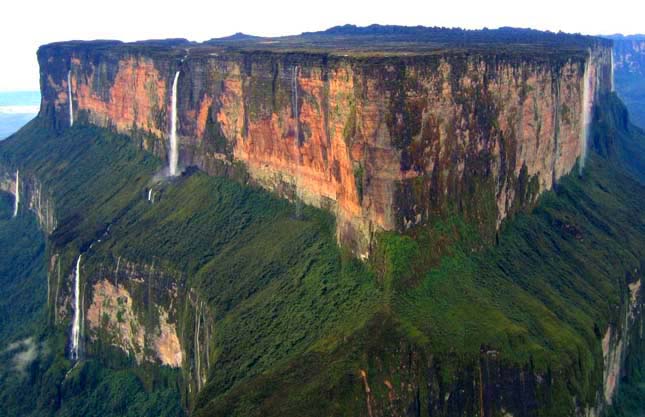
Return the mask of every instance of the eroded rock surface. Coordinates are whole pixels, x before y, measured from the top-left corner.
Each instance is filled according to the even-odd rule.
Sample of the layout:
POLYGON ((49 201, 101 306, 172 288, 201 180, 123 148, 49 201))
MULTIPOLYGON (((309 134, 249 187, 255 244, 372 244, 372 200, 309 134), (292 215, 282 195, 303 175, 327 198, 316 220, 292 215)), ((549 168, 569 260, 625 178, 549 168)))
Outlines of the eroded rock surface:
POLYGON ((167 152, 171 109, 170 86, 176 71, 180 71, 178 94, 180 165, 196 165, 210 173, 222 173, 235 162, 243 162, 251 181, 288 198, 328 209, 336 214, 338 239, 363 257, 368 255, 374 231, 403 230, 428 221, 454 206, 487 230, 494 230, 509 213, 532 202, 562 176, 570 172, 583 151, 584 72, 589 70, 588 100, 611 89, 610 47, 600 42, 580 51, 526 55, 446 52, 407 57, 365 58, 338 55, 271 52, 251 53, 214 49, 192 51, 150 48, 134 52, 119 44, 94 49, 72 44, 44 46, 39 52, 44 93, 41 115, 50 115, 55 125, 65 126, 68 116, 68 100, 73 100, 77 119, 142 138, 143 145, 164 158, 167 152), (67 70, 71 71, 72 97, 67 97, 67 70))

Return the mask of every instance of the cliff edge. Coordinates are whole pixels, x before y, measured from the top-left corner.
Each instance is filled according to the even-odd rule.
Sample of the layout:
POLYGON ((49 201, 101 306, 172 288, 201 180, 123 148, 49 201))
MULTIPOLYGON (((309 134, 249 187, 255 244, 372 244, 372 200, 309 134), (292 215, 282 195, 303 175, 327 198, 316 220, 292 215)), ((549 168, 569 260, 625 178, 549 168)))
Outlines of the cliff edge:
POLYGON ((250 181, 287 198, 331 210, 337 217, 337 238, 363 258, 369 257, 375 231, 404 231, 456 210, 468 216, 490 238, 509 213, 528 205, 585 157, 587 117, 598 95, 611 89, 611 42, 588 37, 506 29, 494 31, 465 31, 446 29, 377 27, 362 28, 340 27, 323 32, 283 38, 230 37, 198 44, 182 40, 124 43, 109 41, 56 43, 39 48, 42 97, 40 116, 61 130, 75 121, 110 128, 138 139, 145 147, 165 159, 170 152, 173 108, 172 87, 176 79, 176 131, 179 166, 196 166, 210 174, 229 174, 243 167, 250 181))

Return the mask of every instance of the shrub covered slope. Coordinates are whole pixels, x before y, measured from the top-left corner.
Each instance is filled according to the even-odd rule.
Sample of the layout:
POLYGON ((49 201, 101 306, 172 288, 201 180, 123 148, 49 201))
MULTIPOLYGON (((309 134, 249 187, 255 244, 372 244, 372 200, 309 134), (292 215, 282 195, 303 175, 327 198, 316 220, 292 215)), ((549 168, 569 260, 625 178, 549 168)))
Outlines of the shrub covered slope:
MULTIPOLYGON (((186 372, 153 365, 137 366, 116 348, 89 356, 71 371, 73 364, 64 357, 68 324, 47 325, 43 312, 46 293, 44 243, 32 217, 26 211, 16 220, 9 219, 12 199, 3 195, 0 205, 0 236, 20 234, 32 242, 3 262, 2 291, 20 296, 20 290, 42 294, 31 303, 2 303, 6 316, 26 318, 21 326, 1 326, 4 337, 12 341, 31 337, 39 352, 26 370, 3 367, 0 410, 7 415, 174 415, 190 412, 200 416, 307 415, 498 415, 507 410, 514 415, 562 416, 575 414, 575 407, 591 407, 597 402, 603 379, 601 340, 608 325, 616 325, 624 313, 627 285, 641 277, 645 255, 645 189, 642 183, 644 134, 630 125, 625 110, 615 97, 606 97, 594 114, 593 151, 582 175, 570 174, 529 212, 520 213, 503 225, 493 245, 483 245, 476 226, 456 214, 403 235, 388 233, 380 235, 372 257, 366 264, 355 260, 336 245, 332 216, 307 206, 300 214, 292 204, 237 182, 193 172, 168 182, 154 180, 163 163, 132 145, 132 140, 101 129, 79 125, 57 134, 41 126, 38 119, 0 145, 0 163, 38 177, 55 201, 58 226, 47 242, 47 254, 61 253, 65 272, 71 272, 76 255, 83 251, 86 271, 119 256, 180 273, 182 285, 195 291, 207 304, 215 328, 208 346, 212 359, 206 383, 198 395, 186 392, 186 372), (154 187, 155 204, 147 202, 146 189, 154 187)), ((625 384, 613 411, 624 416, 636 409, 643 369, 643 340, 630 347, 625 384)), ((8 364, 16 354, 4 351, 8 364)))

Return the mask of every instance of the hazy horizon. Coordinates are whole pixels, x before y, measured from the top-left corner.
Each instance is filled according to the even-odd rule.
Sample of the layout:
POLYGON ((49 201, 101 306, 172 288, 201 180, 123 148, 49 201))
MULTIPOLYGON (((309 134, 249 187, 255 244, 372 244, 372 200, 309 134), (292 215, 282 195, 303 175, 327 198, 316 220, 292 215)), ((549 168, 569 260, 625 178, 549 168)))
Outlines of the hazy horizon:
POLYGON ((428 2, 405 0, 397 1, 395 5, 389 2, 351 2, 331 0, 314 10, 295 0, 284 0, 268 3, 255 0, 239 3, 228 3, 206 6, 195 0, 185 0, 177 8, 160 7, 159 3, 148 0, 137 2, 114 0, 97 15, 86 13, 89 5, 80 0, 65 0, 43 4, 33 1, 12 2, 4 6, 6 21, 0 28, 0 37, 12 40, 1 42, 0 51, 5 57, 11 57, 11 64, 0 67, 0 91, 35 91, 39 89, 36 50, 40 45, 58 41, 76 40, 111 39, 130 41, 149 39, 182 38, 198 41, 230 35, 239 32, 260 36, 282 36, 322 30, 338 25, 351 24, 362 26, 373 24, 415 26, 459 27, 466 29, 496 28, 506 26, 592 35, 637 34, 645 32, 641 14, 631 6, 629 0, 615 0, 608 9, 589 7, 588 1, 566 1, 546 0, 529 12, 518 1, 492 0, 484 3, 472 1, 450 2, 432 5, 430 13, 418 13, 428 9, 428 2))
POLYGON ((34 117, 35 117, 39 110, 40 98, 40 92, 35 90, 34 91, 6 92, 0 92, 0 141, 4 139, 16 131, 34 117))

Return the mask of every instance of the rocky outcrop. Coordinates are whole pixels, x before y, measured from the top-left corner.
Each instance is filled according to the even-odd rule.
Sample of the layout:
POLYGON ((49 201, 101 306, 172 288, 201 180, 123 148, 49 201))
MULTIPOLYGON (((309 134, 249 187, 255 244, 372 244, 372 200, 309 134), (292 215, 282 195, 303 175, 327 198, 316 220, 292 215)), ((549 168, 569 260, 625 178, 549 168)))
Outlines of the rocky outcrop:
MULTIPOLYGON (((211 363, 211 348, 214 316, 204 301, 192 290, 185 288, 182 274, 174 272, 165 265, 144 264, 130 261, 120 257, 107 259, 91 250, 84 254, 81 271, 81 351, 86 355, 102 357, 108 349, 117 348, 138 364, 151 363, 182 369, 189 398, 197 394, 205 383, 211 363)), ((74 270, 61 273, 61 255, 56 253, 49 260, 50 302, 56 323, 65 323, 71 319, 73 311, 72 288, 74 270)))
MULTIPOLYGON (((185 354, 178 327, 179 307, 181 292, 179 278, 166 270, 150 265, 142 265, 117 258, 114 262, 86 253, 81 264, 81 350, 98 356, 108 347, 117 347, 137 363, 148 362, 179 368, 183 366, 185 354)), ((73 313, 72 289, 74 270, 61 274, 61 254, 54 253, 50 259, 49 271, 50 289, 50 302, 53 306, 55 323, 65 323, 73 313)))
POLYGON ((181 279, 166 270, 152 265, 142 265, 118 258, 116 262, 93 264, 96 271, 87 277, 86 291, 90 301, 87 303, 86 326, 88 332, 86 338, 89 342, 107 343, 117 347, 136 359, 137 363, 147 361, 173 367, 182 367, 184 355, 177 326, 181 279))
POLYGON ((457 208, 485 229, 492 232, 509 213, 529 203, 571 170, 583 152, 584 72, 588 66, 590 98, 610 89, 610 46, 600 41, 589 41, 587 47, 564 51, 523 53, 451 50, 413 55, 374 56, 265 51, 255 52, 214 46, 170 47, 108 43, 65 43, 41 47, 38 54, 41 67, 42 105, 40 115, 61 129, 69 125, 69 99, 77 121, 113 128, 138 139, 148 149, 165 158, 167 153, 172 79, 179 70, 178 107, 180 162, 183 166, 195 165, 212 174, 228 173, 242 162, 251 181, 283 196, 328 209, 336 214, 338 239, 363 257, 368 256, 375 230, 403 230, 431 221, 435 215, 457 208), (67 73, 71 71, 71 94, 68 98, 67 73))
POLYGON ((32 175, 24 173, 19 174, 19 181, 16 181, 17 177, 17 170, 10 170, 0 164, 0 190, 12 194, 16 197, 18 182, 20 197, 19 210, 29 210, 34 213, 43 231, 48 235, 52 233, 55 228, 57 223, 55 213, 55 207, 52 199, 48 192, 44 189, 42 184, 39 179, 32 175))
POLYGON ((87 326, 94 332, 92 337, 96 340, 98 332, 102 330, 108 334, 107 339, 127 353, 132 353, 138 364, 143 360, 145 337, 144 329, 133 311, 133 301, 129 292, 125 289, 114 286, 107 280, 101 280, 93 285, 92 290, 93 296, 87 314, 87 326))
POLYGON ((378 355, 373 358, 374 367, 371 373, 359 369, 365 391, 366 413, 369 417, 423 415, 436 416, 478 416, 482 417, 503 416, 513 416, 517 417, 538 415, 538 410, 550 404, 554 381, 553 375, 537 372, 529 368, 510 367, 503 363, 497 352, 482 347, 479 363, 465 366, 454 375, 449 383, 441 383, 443 369, 440 361, 411 346, 402 344, 397 351, 399 363, 391 363, 389 368, 384 365, 383 357, 378 355))
POLYGON ((187 379, 189 386, 189 392, 194 396, 203 388, 207 381, 208 377, 208 373, 211 366, 211 352, 213 340, 214 328, 214 316, 207 304, 195 291, 190 291, 187 296, 187 302, 185 306, 186 317, 184 337, 186 338, 187 354, 191 356, 186 361, 187 379))
MULTIPOLYGON (((630 346, 630 339, 634 330, 634 324, 642 320, 641 313, 642 302, 641 287, 641 280, 639 279, 628 285, 629 291, 627 303, 624 309, 624 316, 620 323, 609 326, 603 338, 602 342, 604 366, 604 385, 604 399, 607 404, 611 404, 614 395, 617 391, 626 354, 630 346)), ((636 329, 636 337, 641 337, 639 329, 636 329)))
MULTIPOLYGON (((398 341, 390 335, 379 344, 372 344, 373 349, 365 353, 366 368, 354 370, 354 385, 359 385, 364 414, 371 417, 423 415, 438 416, 506 416, 525 417, 541 415, 601 416, 614 399, 625 370, 625 359, 637 349, 642 339, 643 314, 644 300, 641 288, 640 271, 636 270, 627 283, 620 308, 621 314, 608 327, 602 339, 602 385, 592 385, 590 398, 579 398, 560 395, 567 390, 563 381, 567 379, 567 370, 536 370, 531 362, 523 367, 513 366, 505 357, 505 353, 486 346, 480 346, 479 361, 461 363, 457 369, 452 368, 436 356, 402 338, 398 341)), ((372 331, 377 335, 381 328, 372 331)))
POLYGON ((614 49, 615 87, 617 93, 627 106, 630 112, 630 119, 641 128, 645 127, 645 35, 627 37, 617 36, 613 37, 614 49))
POLYGON ((641 35, 633 38, 614 37, 614 64, 616 72, 623 72, 633 74, 640 76, 645 76, 645 36, 641 35))

